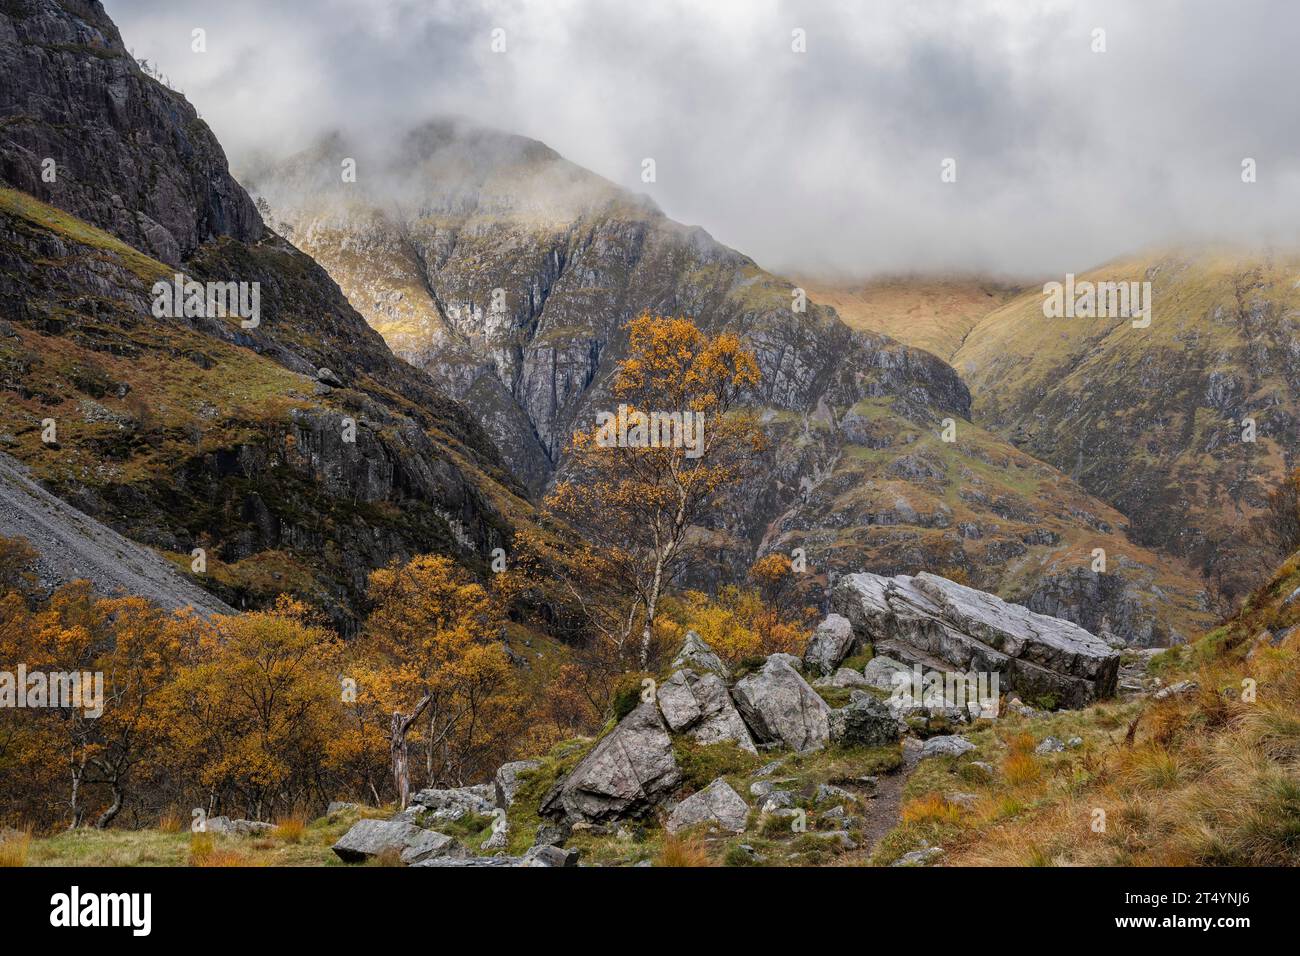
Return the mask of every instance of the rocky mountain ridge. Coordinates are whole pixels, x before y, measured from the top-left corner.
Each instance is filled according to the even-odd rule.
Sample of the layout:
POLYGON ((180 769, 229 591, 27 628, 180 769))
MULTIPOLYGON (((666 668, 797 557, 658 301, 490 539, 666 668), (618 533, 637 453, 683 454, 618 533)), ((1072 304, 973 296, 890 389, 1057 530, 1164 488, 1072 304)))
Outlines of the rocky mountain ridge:
POLYGON ((757 554, 802 549, 822 586, 838 573, 869 566, 888 574, 934 569, 967 575, 971 582, 1095 628, 1110 627, 1138 643, 1163 643, 1208 621, 1198 583, 1186 570, 1126 541, 1123 518, 1051 469, 970 423, 969 392, 943 360, 877 333, 851 331, 828 307, 800 300, 795 287, 696 229, 667 220, 647 199, 627 194, 533 141, 452 121, 436 121, 407 132, 388 146, 335 135, 283 162, 250 169, 241 174, 275 226, 322 263, 388 344, 472 408, 522 480, 539 493, 562 467, 567 438, 607 403, 608 380, 625 347, 623 323, 642 311, 688 315, 705 329, 737 331, 755 353, 764 377, 757 403, 771 444, 740 496, 747 506, 718 514, 711 531, 719 542, 718 579, 741 572, 757 554), (1096 547, 1116 557, 1104 575, 1089 570, 1096 547), (356 181, 344 179, 348 162, 355 162, 356 181), (954 442, 942 437, 947 423, 957 432, 954 442))

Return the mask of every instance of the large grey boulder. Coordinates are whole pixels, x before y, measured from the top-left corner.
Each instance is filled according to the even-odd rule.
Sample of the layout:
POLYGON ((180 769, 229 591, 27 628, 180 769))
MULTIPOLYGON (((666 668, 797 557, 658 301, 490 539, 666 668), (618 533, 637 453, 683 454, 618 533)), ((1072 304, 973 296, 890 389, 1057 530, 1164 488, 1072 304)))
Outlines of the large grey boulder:
POLYGON ((657 701, 665 721, 673 733, 688 732, 693 739, 702 744, 712 744, 730 741, 749 753, 757 753, 757 749, 747 727, 733 703, 723 680, 714 673, 698 674, 689 668, 677 671, 657 689, 657 701))
POLYGON ((671 834, 698 824, 708 824, 737 833, 745 831, 749 810, 748 803, 722 778, 718 778, 707 787, 682 801, 671 813, 665 825, 671 834))
POLYGON ((467 856, 465 848, 452 838, 401 820, 362 819, 358 821, 332 846, 332 850, 345 862, 359 862, 388 851, 400 852, 403 862, 414 863, 440 856, 467 856))
POLYGON ((1121 655, 1106 642, 1073 623, 1034 612, 989 594, 928 573, 887 577, 867 572, 840 577, 833 591, 832 605, 849 619, 856 638, 895 660, 935 670, 999 674, 1000 691, 1014 690, 1025 696, 1052 697, 1059 706, 1080 707, 1114 694, 1121 655))
POLYGON ((682 647, 672 664, 673 669, 689 669, 717 674, 721 678, 725 680, 729 679, 730 673, 726 665, 710 646, 693 630, 688 632, 682 647))
POLYGON ((243 819, 234 819, 224 816, 216 816, 205 819, 205 828, 206 832, 226 834, 240 836, 260 836, 275 830, 275 824, 268 822, 243 819))
POLYGON ((959 757, 976 749, 975 744, 968 739, 960 735, 942 735, 929 738, 924 742, 918 759, 928 759, 947 756, 959 757))
POLYGON ((850 653, 854 644, 854 636, 849 620, 842 615, 833 613, 829 615, 821 622, 808 642, 803 655, 803 662, 806 672, 812 675, 828 675, 833 673, 850 653))
POLYGON ((513 803, 516 795, 522 783, 521 775, 535 770, 541 766, 540 761, 534 760, 523 760, 504 763, 497 771, 494 778, 495 805, 502 809, 508 809, 513 803))
POLYGON ((562 780, 544 798, 541 807, 542 815, 577 821, 599 822, 644 815, 665 799, 683 778, 673 755, 671 740, 655 702, 641 702, 562 780))
POLYGON ((818 749, 826 745, 830 738, 829 716, 831 709, 786 659, 789 655, 772 655, 760 670, 750 674, 738 681, 732 691, 733 700, 758 743, 782 745, 801 752, 818 749))
POLYGON ((898 720, 891 709, 882 701, 865 692, 857 691, 852 694, 849 705, 833 711, 830 716, 830 732, 832 740, 844 746, 882 746, 896 742, 901 734, 898 720))

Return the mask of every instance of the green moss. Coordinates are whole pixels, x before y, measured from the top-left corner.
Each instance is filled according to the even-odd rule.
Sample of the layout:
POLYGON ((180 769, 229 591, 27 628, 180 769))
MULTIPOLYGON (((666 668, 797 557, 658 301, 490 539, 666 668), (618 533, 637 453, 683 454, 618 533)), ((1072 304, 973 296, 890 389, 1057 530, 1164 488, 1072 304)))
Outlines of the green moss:
POLYGON ((686 738, 678 738, 673 740, 673 753, 682 772, 684 783, 690 790, 699 790, 721 777, 748 774, 762 765, 764 758, 744 751, 731 741, 704 745, 686 738))

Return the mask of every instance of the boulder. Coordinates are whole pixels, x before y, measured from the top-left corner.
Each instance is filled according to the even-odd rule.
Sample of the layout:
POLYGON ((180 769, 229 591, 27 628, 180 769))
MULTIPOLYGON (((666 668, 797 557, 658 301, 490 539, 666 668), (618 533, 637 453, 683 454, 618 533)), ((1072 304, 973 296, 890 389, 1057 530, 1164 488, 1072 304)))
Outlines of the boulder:
POLYGON ((470 856, 468 849, 450 836, 431 830, 424 830, 409 839, 400 855, 402 862, 411 865, 430 859, 442 857, 463 858, 470 856))
POLYGON ((357 821, 331 848, 344 862, 359 862, 388 851, 397 851, 403 854, 404 862, 415 862, 441 855, 464 855, 464 848, 451 838, 401 820, 362 819, 357 821), (416 859, 406 861, 405 850, 416 849, 416 859))
POLYGON ((700 824, 709 824, 737 833, 745 831, 749 808, 748 803, 722 778, 718 778, 706 787, 679 803, 666 822, 666 829, 672 833, 700 824))
POLYGON ((1066 749, 1064 742, 1053 736, 1048 736, 1035 747, 1034 753, 1038 756, 1062 752, 1066 749))
POLYGON ((703 745, 732 741, 748 753, 757 753, 757 749, 745 724, 733 703, 723 680, 712 672, 698 674, 689 668, 677 671, 657 689, 657 701, 665 721, 673 733, 689 731, 692 738, 703 745))
POLYGON ((899 722, 895 714, 886 703, 864 692, 858 691, 853 693, 847 706, 832 711, 830 717, 830 738, 841 746, 882 746, 896 742, 900 736, 899 722))
POLYGON ((726 681, 730 676, 729 669, 708 644, 694 631, 689 631, 681 649, 672 663, 673 670, 687 668, 697 671, 714 673, 726 681))
POLYGON ((915 850, 905 854, 890 865, 894 867, 918 867, 927 866, 944 855, 943 849, 938 847, 929 847, 915 850))
POLYGON ((655 702, 641 702, 562 780, 544 798, 540 809, 543 815, 577 821, 597 822, 644 815, 665 799, 681 781, 682 776, 673 754, 671 740, 655 702))
POLYGON ((923 743, 920 754, 920 759, 926 759, 944 756, 960 756, 976 749, 975 745, 965 737, 958 735, 943 735, 930 738, 923 743))
POLYGON ((803 661, 806 672, 813 675, 827 675, 833 673, 850 653, 854 644, 854 636, 849 620, 842 615, 832 613, 823 620, 809 640, 804 652, 803 661))
POLYGON ((350 802, 337 801, 333 801, 328 804, 326 815, 331 817, 335 814, 358 809, 358 804, 350 802))
POLYGON ((577 865, 580 852, 575 849, 565 849, 551 845, 536 845, 527 850, 518 865, 526 867, 572 867, 577 865))
POLYGON ((782 745, 800 752, 815 750, 825 746, 830 738, 830 707, 789 663, 789 655, 772 655, 760 670, 746 676, 736 683, 732 695, 740 713, 758 743, 782 745))
POLYGON ((414 794, 411 799, 411 807, 422 814, 422 819, 432 819, 442 821, 455 821, 469 813, 480 815, 490 815, 495 807, 495 790, 493 786, 485 784, 468 787, 445 789, 424 789, 414 794))
POLYGON ((205 828, 206 832, 243 836, 254 836, 266 834, 275 829, 275 825, 269 822, 234 819, 224 816, 208 817, 205 822, 205 828))
POLYGON ((1080 707, 1115 693, 1121 655, 1104 641, 1078 625, 1032 611, 994 596, 929 573, 888 577, 866 572, 841 577, 833 590, 832 606, 849 619, 856 639, 905 664, 943 671, 998 674, 1000 691, 1013 690, 1030 697, 1054 699, 1059 706, 1080 707))
POLYGON ((495 803, 498 808, 507 809, 513 804, 516 795, 522 783, 521 775, 535 770, 542 765, 538 760, 523 760, 510 762, 502 765, 497 771, 494 777, 494 793, 495 803))

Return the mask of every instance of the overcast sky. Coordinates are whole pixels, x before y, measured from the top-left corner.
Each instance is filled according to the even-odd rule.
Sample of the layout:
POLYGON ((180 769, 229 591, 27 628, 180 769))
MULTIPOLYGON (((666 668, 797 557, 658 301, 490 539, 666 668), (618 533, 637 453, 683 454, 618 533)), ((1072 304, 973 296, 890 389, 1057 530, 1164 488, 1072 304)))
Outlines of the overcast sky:
POLYGON ((295 151, 325 127, 369 122, 406 124, 450 112, 542 140, 568 158, 655 200, 671 217, 698 225, 772 269, 858 273, 907 270, 992 270, 1035 275, 1083 269, 1148 244, 1214 238, 1295 244, 1300 236, 1300 5, 1296 0, 914 0, 796 0, 221 0, 104 0, 130 49, 156 63, 211 124, 234 161, 252 149, 295 151), (644 157, 656 159, 657 183, 640 182, 644 157), (207 30, 207 53, 191 52, 193 28, 207 30), (1256 159, 1258 182, 1242 183, 1242 160, 1256 159), (956 160, 956 183, 940 181, 945 158, 956 160), (806 53, 792 51, 793 30, 806 31, 806 53), (491 50, 495 28, 505 30, 505 53, 491 50), (1105 52, 1093 52, 1095 29, 1105 30, 1105 52))

